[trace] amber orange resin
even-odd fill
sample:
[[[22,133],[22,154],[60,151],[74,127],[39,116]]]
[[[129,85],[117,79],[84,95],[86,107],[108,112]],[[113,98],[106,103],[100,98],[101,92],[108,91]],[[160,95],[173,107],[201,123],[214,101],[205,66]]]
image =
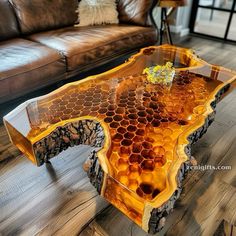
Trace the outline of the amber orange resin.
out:
[[[150,215],[153,209],[162,207],[173,195],[179,183],[177,177],[179,170],[184,162],[188,161],[189,157],[186,153],[186,148],[189,143],[188,137],[194,134],[206,121],[213,112],[212,104],[216,99],[216,95],[220,96],[235,79],[235,73],[221,67],[211,65],[198,58],[191,50],[166,45],[146,48],[131,58],[124,64],[104,73],[76,82],[68,84],[57,90],[45,96],[30,100],[21,105],[3,118],[12,142],[33,162],[39,166],[45,161],[34,154],[44,148],[41,140],[51,135],[53,131],[68,124],[73,124],[69,128],[72,133],[62,136],[63,142],[74,142],[78,136],[74,122],[85,120],[93,120],[99,123],[103,129],[105,140],[101,149],[98,153],[98,157],[103,173],[102,188],[100,194],[128,216],[145,230],[150,230]],[[156,65],[162,65],[169,61],[172,62],[176,71],[174,79],[171,87],[148,83],[146,75],[141,74],[144,68]],[[57,144],[54,137],[46,149],[54,148]],[[52,154],[49,159],[56,154]]]

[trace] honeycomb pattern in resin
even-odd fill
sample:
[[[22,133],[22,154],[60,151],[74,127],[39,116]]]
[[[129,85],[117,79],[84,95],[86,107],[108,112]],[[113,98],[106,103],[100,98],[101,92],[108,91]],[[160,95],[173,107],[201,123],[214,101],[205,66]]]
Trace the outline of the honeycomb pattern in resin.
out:
[[[171,164],[174,158],[173,152],[178,136],[187,126],[192,124],[196,119],[198,115],[204,112],[204,104],[210,94],[220,82],[186,71],[180,71],[176,73],[172,86],[168,87],[148,83],[145,75],[140,74],[121,78],[114,78],[107,80],[93,81],[89,81],[77,87],[70,87],[65,93],[57,94],[54,98],[47,101],[39,101],[37,105],[37,112],[30,109],[35,109],[33,105],[28,107],[28,114],[37,114],[37,117],[29,115],[32,129],[28,136],[29,138],[37,135],[52,125],[60,121],[69,120],[78,117],[89,116],[96,117],[104,121],[108,125],[111,138],[111,152],[107,157],[112,168],[112,177],[130,189],[143,199],[147,200],[151,200],[166,188],[166,171]],[[162,168],[165,164],[167,168]]]

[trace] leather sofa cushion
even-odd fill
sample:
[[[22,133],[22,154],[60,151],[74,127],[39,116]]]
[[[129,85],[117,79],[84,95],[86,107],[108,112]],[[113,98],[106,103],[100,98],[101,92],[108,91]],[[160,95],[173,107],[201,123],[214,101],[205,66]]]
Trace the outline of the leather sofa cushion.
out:
[[[148,15],[153,3],[156,0],[117,0],[117,7],[119,14],[119,18],[120,22],[133,24],[140,25],[144,26],[147,25]]]
[[[33,42],[23,39],[12,39],[0,43],[0,103],[10,100],[19,96],[27,93],[44,86],[54,83],[59,80],[65,79],[65,62],[63,58],[57,51],[35,42]]]
[[[78,16],[76,12],[78,5],[77,0],[11,0],[17,16],[19,22],[20,28],[23,34],[27,34],[40,31],[54,29],[61,27],[72,25],[77,21]]]
[[[19,35],[19,31],[18,31],[16,19],[12,8],[8,0],[1,0],[0,3],[0,41],[15,37]]]
[[[59,51],[65,55],[67,62],[67,71],[73,71],[86,66],[90,66],[102,60],[109,62],[113,56],[120,55],[145,46],[155,44],[157,39],[155,30],[151,27],[147,27],[124,25],[98,25],[100,26],[71,27],[40,33],[29,36],[31,40],[36,41],[55,49]]]

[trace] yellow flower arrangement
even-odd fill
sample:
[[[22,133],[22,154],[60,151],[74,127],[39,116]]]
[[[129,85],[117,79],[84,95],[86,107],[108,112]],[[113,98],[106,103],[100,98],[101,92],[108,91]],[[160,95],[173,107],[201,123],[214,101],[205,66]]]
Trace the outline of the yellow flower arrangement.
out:
[[[160,83],[160,84],[169,85],[172,83],[175,74],[175,70],[173,66],[173,63],[169,62],[166,63],[166,64],[162,66],[161,65],[151,66],[153,67],[148,67],[143,70],[143,74],[146,74],[148,82],[155,84]]]

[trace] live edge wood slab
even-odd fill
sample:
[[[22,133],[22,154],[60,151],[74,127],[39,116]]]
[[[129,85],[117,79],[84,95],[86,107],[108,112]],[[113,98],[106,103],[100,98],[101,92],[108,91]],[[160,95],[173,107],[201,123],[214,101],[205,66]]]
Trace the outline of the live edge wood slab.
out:
[[[46,96],[30,100],[20,106],[3,118],[12,142],[36,164],[41,165],[64,150],[75,145],[83,144],[92,146],[97,148],[90,156],[86,164],[89,178],[99,193],[146,231],[150,233],[155,233],[161,230],[165,223],[166,217],[172,210],[176,201],[179,197],[182,189],[182,183],[191,161],[191,145],[195,142],[204,134],[214,118],[216,104],[234,81],[236,76],[234,72],[218,66],[213,66],[200,59],[190,50],[166,45],[158,47],[150,47],[144,49],[124,64],[112,70],[85,80],[67,85]],[[171,89],[158,84],[153,85],[147,82],[146,76],[141,73],[145,67],[163,63],[170,61],[176,66],[176,73]]]

